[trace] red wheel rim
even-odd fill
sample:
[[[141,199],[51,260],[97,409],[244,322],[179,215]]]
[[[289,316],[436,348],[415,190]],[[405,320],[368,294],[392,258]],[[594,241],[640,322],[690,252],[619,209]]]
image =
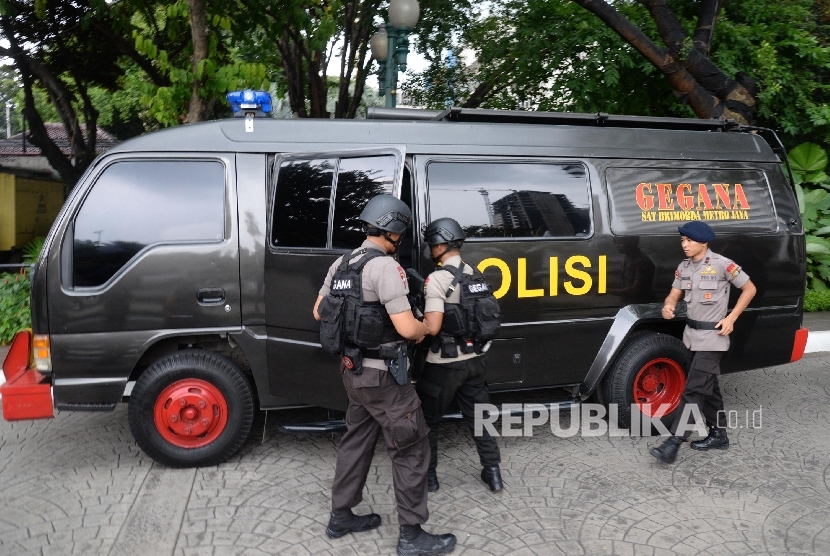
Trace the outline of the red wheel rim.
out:
[[[224,430],[228,420],[228,405],[222,393],[213,385],[205,381],[196,379],[184,379],[169,385],[157,398],[154,409],[154,420],[157,430],[166,441],[175,446],[182,448],[198,448],[209,444],[217,439]]]
[[[641,412],[651,417],[661,417],[670,413],[678,407],[685,385],[685,375],[679,363],[671,359],[665,358],[659,358],[651,361],[644,365],[635,378],[633,389],[633,398]],[[661,406],[668,406],[661,410]]]

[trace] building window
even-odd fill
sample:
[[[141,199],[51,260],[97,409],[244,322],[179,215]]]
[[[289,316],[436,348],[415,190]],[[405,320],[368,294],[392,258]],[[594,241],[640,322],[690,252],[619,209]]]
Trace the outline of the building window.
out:
[[[190,242],[218,242],[224,240],[225,206],[225,168],[222,163],[209,161],[147,161],[119,162],[108,166],[97,180],[85,200],[75,220],[73,254],[73,287],[95,287],[103,285],[142,250],[151,245]]]
[[[554,164],[507,162],[431,162],[427,167],[429,194],[430,218],[451,217],[458,221],[469,238],[486,238],[585,237],[591,232],[588,183],[585,168],[580,164]]]

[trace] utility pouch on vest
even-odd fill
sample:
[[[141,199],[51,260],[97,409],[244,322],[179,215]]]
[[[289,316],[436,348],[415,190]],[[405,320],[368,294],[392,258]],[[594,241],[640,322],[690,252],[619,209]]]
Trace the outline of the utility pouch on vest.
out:
[[[380,344],[383,338],[384,323],[381,311],[384,310],[382,306],[370,306],[364,305],[357,308],[355,318],[354,339],[356,344],[362,347],[374,347]]]
[[[455,337],[447,334],[440,334],[438,337],[440,344],[441,357],[446,358],[454,358],[458,356],[458,345]]]
[[[476,338],[484,341],[488,341],[495,337],[500,327],[500,308],[498,303],[493,296],[476,299],[475,306],[474,317],[477,331]]]
[[[343,349],[342,362],[344,367],[355,375],[360,375],[363,371],[363,355],[361,350],[358,346],[352,345],[346,345]]]
[[[321,318],[320,331],[320,339],[323,349],[327,352],[333,354],[340,354],[343,348],[344,338],[343,316],[344,310],[344,298],[339,298],[332,296],[324,296],[318,307],[318,312]]]
[[[445,303],[443,320],[441,328],[442,332],[455,336],[463,336],[467,334],[467,315],[463,308],[458,304],[453,304]]]
[[[402,385],[408,384],[410,381],[407,363],[407,345],[402,343],[398,345],[395,351],[395,358],[387,360],[388,371],[389,370],[397,384]]]

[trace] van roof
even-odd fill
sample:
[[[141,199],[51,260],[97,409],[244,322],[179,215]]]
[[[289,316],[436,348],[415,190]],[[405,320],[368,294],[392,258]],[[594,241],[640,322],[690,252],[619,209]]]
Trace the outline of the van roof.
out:
[[[394,119],[342,120],[255,118],[253,132],[246,132],[244,119],[236,118],[180,126],[150,133],[124,142],[111,149],[110,153],[149,152],[226,152],[281,153],[344,151],[397,146],[405,147],[407,154],[430,153],[438,154],[577,157],[764,162],[780,162],[763,137],[750,133],[716,131],[706,125],[719,120],[687,120],[687,124],[701,129],[661,129],[657,127],[672,127],[671,121],[681,119],[622,117],[646,127],[613,127],[606,125],[589,125],[574,118],[526,123],[492,121],[479,117],[475,121],[423,118],[437,115],[438,111],[419,111],[421,119],[406,120]],[[597,115],[576,115],[592,117],[596,122]]]

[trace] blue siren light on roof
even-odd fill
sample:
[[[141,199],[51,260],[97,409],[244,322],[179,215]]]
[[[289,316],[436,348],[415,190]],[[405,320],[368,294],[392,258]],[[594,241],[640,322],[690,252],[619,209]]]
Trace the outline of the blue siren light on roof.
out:
[[[227,93],[227,98],[232,110],[235,114],[241,111],[245,112],[253,110],[265,113],[271,112],[271,96],[265,91],[256,91],[248,89],[249,90],[235,91]]]

